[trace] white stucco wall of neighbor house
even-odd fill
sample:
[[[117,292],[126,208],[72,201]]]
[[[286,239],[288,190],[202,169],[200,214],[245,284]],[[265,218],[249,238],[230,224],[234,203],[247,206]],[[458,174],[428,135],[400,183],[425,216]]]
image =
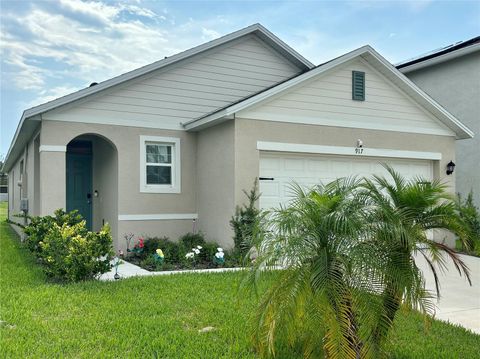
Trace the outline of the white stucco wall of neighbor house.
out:
[[[480,208],[480,50],[467,55],[409,72],[404,74],[472,130],[475,134],[474,138],[456,141],[456,190],[464,196],[473,190],[475,204]]]

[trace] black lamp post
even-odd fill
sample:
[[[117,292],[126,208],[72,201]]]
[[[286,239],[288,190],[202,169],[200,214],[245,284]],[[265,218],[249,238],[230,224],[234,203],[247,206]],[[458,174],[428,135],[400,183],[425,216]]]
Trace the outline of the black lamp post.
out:
[[[455,164],[453,161],[451,161],[447,164],[446,169],[446,173],[447,175],[451,175],[454,171],[456,165]]]

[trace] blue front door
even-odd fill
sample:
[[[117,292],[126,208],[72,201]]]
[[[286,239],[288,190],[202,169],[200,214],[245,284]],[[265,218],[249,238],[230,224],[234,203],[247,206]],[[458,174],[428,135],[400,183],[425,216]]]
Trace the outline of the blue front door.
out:
[[[92,156],[88,153],[69,153],[67,149],[66,162],[66,211],[78,210],[79,214],[86,220],[87,229],[92,230]]]

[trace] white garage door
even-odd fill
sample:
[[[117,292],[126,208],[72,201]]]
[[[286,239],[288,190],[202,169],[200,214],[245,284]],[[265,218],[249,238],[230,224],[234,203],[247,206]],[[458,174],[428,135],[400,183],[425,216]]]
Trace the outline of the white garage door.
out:
[[[260,205],[261,209],[268,209],[288,202],[292,195],[290,186],[293,181],[308,187],[321,183],[327,183],[337,178],[354,175],[363,176],[368,176],[373,174],[384,175],[388,174],[381,163],[387,163],[406,178],[411,179],[419,176],[427,180],[431,180],[433,176],[432,161],[427,160],[398,159],[366,157],[361,158],[349,156],[289,154],[283,153],[260,152],[260,190],[261,194]]]

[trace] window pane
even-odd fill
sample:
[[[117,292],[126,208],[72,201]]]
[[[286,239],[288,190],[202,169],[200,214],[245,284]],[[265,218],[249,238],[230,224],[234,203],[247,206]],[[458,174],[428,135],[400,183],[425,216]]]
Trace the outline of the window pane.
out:
[[[172,184],[171,171],[171,167],[161,166],[148,166],[147,164],[146,168],[147,172],[147,184]]]
[[[147,163],[171,163],[171,158],[172,146],[167,145],[147,144],[146,147],[146,159]]]

